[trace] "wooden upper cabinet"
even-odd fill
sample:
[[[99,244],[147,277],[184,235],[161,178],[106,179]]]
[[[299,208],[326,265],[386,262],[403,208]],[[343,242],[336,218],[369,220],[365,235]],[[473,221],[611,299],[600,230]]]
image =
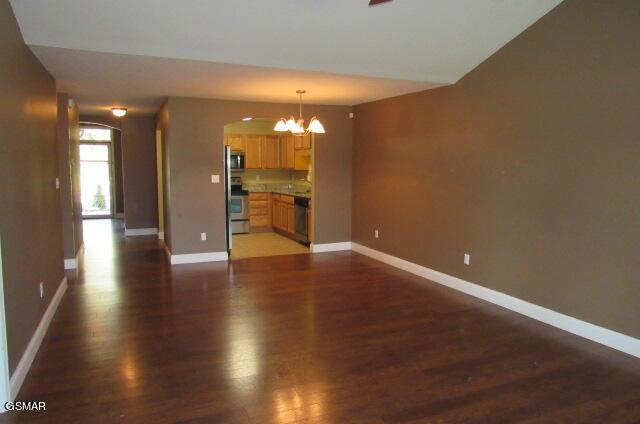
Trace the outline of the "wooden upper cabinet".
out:
[[[295,142],[295,150],[311,149],[311,135],[309,134],[310,135],[300,136],[294,136]]]
[[[245,151],[245,136],[241,135],[230,134],[225,136],[225,144],[229,146],[230,146],[232,151]]]
[[[294,136],[290,135],[284,135],[280,137],[280,164],[281,168],[289,169],[293,169],[295,166],[295,143]]]
[[[281,168],[280,163],[280,137],[276,135],[267,135],[262,137],[262,168],[267,169],[276,169]]]
[[[245,151],[245,168],[250,169],[258,169],[262,168],[262,136],[258,135],[244,135]]]

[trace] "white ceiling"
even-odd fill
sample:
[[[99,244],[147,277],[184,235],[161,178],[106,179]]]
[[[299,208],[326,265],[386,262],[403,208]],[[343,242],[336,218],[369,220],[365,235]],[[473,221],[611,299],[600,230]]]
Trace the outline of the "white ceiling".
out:
[[[25,40],[60,83],[60,88],[77,97],[80,103],[104,108],[116,101],[144,111],[155,109],[161,96],[174,95],[280,101],[295,101],[295,88],[305,88],[309,92],[308,101],[335,104],[354,104],[455,82],[558,4],[562,0],[401,0],[371,8],[367,7],[368,0],[122,0],[101,1],[97,0],[11,0]]]

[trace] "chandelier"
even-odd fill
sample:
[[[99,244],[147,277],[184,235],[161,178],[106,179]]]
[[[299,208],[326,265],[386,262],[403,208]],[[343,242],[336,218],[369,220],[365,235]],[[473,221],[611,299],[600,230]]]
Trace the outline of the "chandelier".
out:
[[[299,94],[299,117],[297,120],[292,116],[286,121],[283,117],[275,124],[274,131],[284,132],[287,131],[291,132],[295,136],[305,136],[311,133],[325,134],[325,130],[321,122],[316,117],[312,117],[306,130],[304,126],[305,121],[302,117],[302,95],[307,92],[304,90],[297,90],[296,93]]]

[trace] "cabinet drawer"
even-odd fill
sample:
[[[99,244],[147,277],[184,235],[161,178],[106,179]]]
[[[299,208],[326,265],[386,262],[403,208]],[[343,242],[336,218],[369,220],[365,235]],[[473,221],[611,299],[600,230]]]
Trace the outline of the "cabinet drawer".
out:
[[[249,200],[253,201],[254,200],[268,200],[268,193],[250,193],[249,196]]]
[[[249,222],[251,227],[264,227],[269,226],[269,217],[265,215],[256,216],[254,216],[256,215],[250,216]]]
[[[262,201],[264,200],[256,201],[258,200],[251,200],[249,206],[250,204],[250,209],[259,208],[267,208],[269,202],[266,200]]]
[[[263,215],[267,216],[268,214],[268,208],[266,207],[262,207],[254,208],[253,205],[250,209],[250,216],[259,216]]]
[[[272,193],[272,200],[276,201],[280,201],[281,200],[281,196],[280,194]]]
[[[292,204],[294,203],[294,197],[285,195],[281,195],[281,201],[285,203]]]

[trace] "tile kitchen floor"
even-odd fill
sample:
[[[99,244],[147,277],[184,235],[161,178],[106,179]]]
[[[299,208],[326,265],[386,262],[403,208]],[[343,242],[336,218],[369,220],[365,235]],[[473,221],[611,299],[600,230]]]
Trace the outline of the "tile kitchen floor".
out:
[[[231,256],[232,260],[254,257],[273,256],[293,254],[302,254],[311,252],[308,248],[297,242],[280,235],[274,232],[267,232],[265,233],[243,234],[233,235],[233,246]]]

